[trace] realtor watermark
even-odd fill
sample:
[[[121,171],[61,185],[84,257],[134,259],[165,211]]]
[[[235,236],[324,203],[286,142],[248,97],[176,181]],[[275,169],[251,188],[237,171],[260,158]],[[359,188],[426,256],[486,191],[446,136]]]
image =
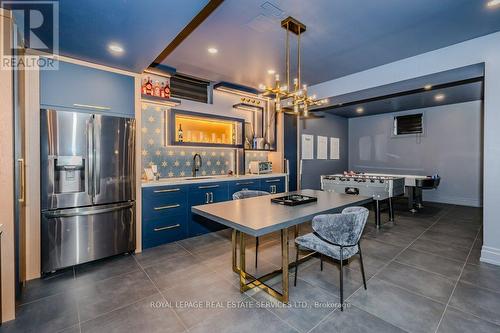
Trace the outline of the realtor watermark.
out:
[[[9,10],[12,14],[12,42],[10,46],[5,43],[1,43],[0,58],[0,69],[47,70],[56,70],[58,62],[53,59],[59,55],[59,1],[32,1],[28,0],[24,1],[0,0],[0,6]],[[11,23],[5,19],[0,27],[3,37],[5,32],[10,30],[8,26]],[[38,56],[38,54],[43,54],[47,56]]]
[[[285,303],[269,301],[221,301],[199,300],[182,300],[173,302],[169,301],[155,301],[151,302],[150,307],[154,309],[160,309],[164,308],[173,309],[244,309],[267,308],[285,308],[308,309],[340,309],[341,304],[339,302],[299,301],[295,301],[285,304]],[[344,308],[350,307],[350,303],[344,303]]]

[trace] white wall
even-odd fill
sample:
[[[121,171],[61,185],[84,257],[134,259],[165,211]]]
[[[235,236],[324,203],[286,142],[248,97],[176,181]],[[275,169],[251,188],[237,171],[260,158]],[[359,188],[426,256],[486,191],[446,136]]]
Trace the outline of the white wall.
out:
[[[419,55],[326,82],[310,87],[311,93],[316,93],[319,98],[329,97],[400,81],[468,65],[485,62],[484,121],[484,151],[483,176],[485,181],[483,188],[483,205],[484,241],[481,258],[482,261],[500,265],[500,220],[498,216],[497,207],[500,202],[500,130],[500,68],[500,32],[492,34]]]
[[[388,113],[372,116],[349,118],[349,170],[364,172],[426,175],[439,174],[442,178],[440,186],[435,190],[424,191],[424,200],[428,201],[479,207],[482,202],[482,101],[475,101],[465,103],[453,104],[394,113]],[[423,113],[424,125],[424,134],[418,138],[414,135],[396,137],[392,135],[394,117],[399,115]]]

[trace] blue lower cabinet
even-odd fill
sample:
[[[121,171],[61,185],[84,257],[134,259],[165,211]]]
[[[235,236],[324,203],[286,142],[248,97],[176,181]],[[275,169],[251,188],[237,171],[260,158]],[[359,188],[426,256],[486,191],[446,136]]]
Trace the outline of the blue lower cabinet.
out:
[[[142,221],[142,237],[143,249],[144,249],[175,241],[188,237],[188,232],[187,213],[183,213],[181,214],[166,214],[162,217],[153,219],[147,219]]]
[[[186,238],[188,235],[188,186],[159,186],[143,188],[142,191],[142,240],[144,249]]]
[[[229,182],[228,187],[229,185],[229,200],[231,200],[233,194],[239,191],[246,190],[261,190],[261,181],[258,179],[248,179],[250,180],[245,180]]]
[[[266,178],[261,180],[261,190],[266,191],[272,194],[285,192],[285,177],[278,177],[274,178]]]
[[[206,204],[226,201],[229,200],[228,189],[228,182],[222,182],[220,183],[215,183],[195,184],[190,186],[189,201],[189,207]],[[199,235],[227,228],[222,225],[195,214],[190,213],[190,216],[188,230],[190,237]]]
[[[160,186],[158,187],[154,187],[144,188],[142,191],[143,204],[142,202],[143,219],[155,219],[164,216],[165,214],[176,215],[185,214],[189,211],[188,202],[188,186]]]

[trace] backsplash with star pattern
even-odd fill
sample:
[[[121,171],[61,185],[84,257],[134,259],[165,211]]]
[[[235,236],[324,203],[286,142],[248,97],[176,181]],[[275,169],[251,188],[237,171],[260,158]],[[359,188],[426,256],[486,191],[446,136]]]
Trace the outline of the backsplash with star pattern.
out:
[[[235,171],[235,152],[231,149],[224,149],[197,147],[185,147],[165,146],[165,118],[167,107],[143,103],[142,108],[142,126],[141,130],[142,138],[142,168],[148,167],[152,164],[156,164],[161,177],[184,177],[191,176],[193,157],[196,153],[201,154],[203,163],[198,175],[223,175],[227,174],[229,170]]]
[[[161,177],[184,177],[191,176],[193,157],[196,153],[201,154],[203,163],[198,175],[226,175],[230,170],[236,173],[235,166],[235,149],[227,149],[203,147],[186,147],[166,146],[165,143],[166,138],[165,133],[165,118],[168,107],[160,106],[147,103],[143,103],[141,120],[142,124],[141,132],[142,138],[142,169],[156,163]],[[249,162],[253,160],[268,161],[268,154],[264,152],[247,151],[245,154],[245,172],[247,172]]]

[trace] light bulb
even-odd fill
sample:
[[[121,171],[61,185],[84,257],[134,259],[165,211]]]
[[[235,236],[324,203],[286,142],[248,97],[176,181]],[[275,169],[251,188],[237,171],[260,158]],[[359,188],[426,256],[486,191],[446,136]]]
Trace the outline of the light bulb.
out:
[[[275,77],[275,81],[279,81],[280,79],[279,74],[276,74]]]

